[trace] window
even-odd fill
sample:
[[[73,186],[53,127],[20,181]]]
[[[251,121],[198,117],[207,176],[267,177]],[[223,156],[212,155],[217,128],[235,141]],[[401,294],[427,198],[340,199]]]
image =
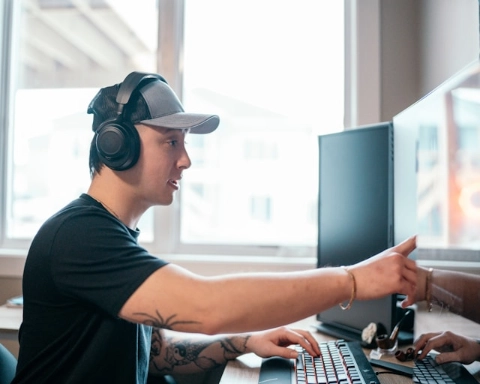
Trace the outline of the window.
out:
[[[10,91],[7,96],[8,104],[0,106],[9,117],[3,133],[8,139],[1,143],[8,143],[5,171],[7,183],[2,191],[4,217],[3,228],[5,244],[22,246],[30,240],[43,222],[52,214],[88,188],[89,183],[88,158],[90,144],[93,134],[89,128],[92,116],[86,114],[86,108],[100,87],[118,82],[133,70],[156,71],[157,27],[157,9],[155,0],[143,0],[136,2],[87,1],[49,0],[7,0],[5,6],[4,17],[10,27],[10,39],[2,39],[8,53],[2,58],[6,69],[3,81]]]
[[[185,174],[182,184],[180,217],[182,227],[180,247],[189,252],[200,249],[200,244],[209,244],[210,248],[222,245],[267,246],[277,254],[290,247],[294,254],[313,255],[317,240],[317,216],[318,166],[316,134],[343,130],[343,21],[344,15],[343,2],[321,2],[313,0],[290,2],[244,0],[227,2],[220,0],[197,1],[187,0],[185,4],[183,101],[187,109],[213,111],[221,116],[220,128],[204,140],[203,155],[199,163],[193,158],[193,166]],[[191,185],[200,181],[206,185],[203,196],[192,199]],[[265,249],[256,248],[256,254]]]
[[[3,246],[26,248],[42,221],[87,189],[89,183],[88,162],[91,116],[86,114],[86,107],[99,88],[119,82],[131,71],[161,72],[183,100],[186,111],[219,113],[221,120],[220,128],[212,135],[187,137],[188,149],[193,165],[183,176],[181,192],[173,206],[156,208],[147,212],[141,225],[141,240],[151,251],[159,253],[207,253],[313,255],[316,242],[317,134],[342,130],[343,126],[343,2],[320,2],[316,0],[299,0],[293,3],[270,0],[255,1],[187,0],[175,2],[149,0],[135,1],[6,0],[3,12],[5,22],[10,28],[3,37],[2,82],[10,92],[1,107],[5,120],[1,133],[5,154],[1,163],[1,237]]]
[[[251,204],[250,205],[250,214],[252,218],[259,221],[268,222],[271,220],[271,201],[270,197],[260,196],[253,196],[250,200]]]

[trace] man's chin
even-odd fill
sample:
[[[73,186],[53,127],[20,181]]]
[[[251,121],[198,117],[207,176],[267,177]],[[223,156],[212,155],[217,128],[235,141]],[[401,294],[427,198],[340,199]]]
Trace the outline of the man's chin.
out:
[[[164,198],[159,201],[156,205],[165,206],[171,205],[175,199],[173,194],[170,198]]]

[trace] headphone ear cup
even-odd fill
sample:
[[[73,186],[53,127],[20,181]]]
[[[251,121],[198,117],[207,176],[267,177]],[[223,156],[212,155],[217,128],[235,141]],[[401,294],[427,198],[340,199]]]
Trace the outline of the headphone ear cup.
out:
[[[131,124],[116,120],[106,122],[99,127],[96,133],[96,146],[98,155],[104,164],[113,170],[120,171],[126,170],[134,166],[138,160],[140,152],[140,139],[136,128]]]

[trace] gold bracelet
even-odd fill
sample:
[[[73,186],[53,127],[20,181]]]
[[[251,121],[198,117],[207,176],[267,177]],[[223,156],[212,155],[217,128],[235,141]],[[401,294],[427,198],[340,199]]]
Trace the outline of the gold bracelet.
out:
[[[354,276],[352,272],[347,269],[346,267],[342,267],[349,275],[352,281],[352,287],[350,300],[346,306],[343,306],[342,303],[339,303],[340,308],[343,310],[348,310],[351,308],[354,301],[356,297],[356,281]]]
[[[431,293],[432,295],[431,289],[431,285],[433,270],[433,268],[429,268],[427,273],[425,291],[426,292],[425,297],[427,304],[427,308],[428,312],[432,312],[433,308],[432,300]]]

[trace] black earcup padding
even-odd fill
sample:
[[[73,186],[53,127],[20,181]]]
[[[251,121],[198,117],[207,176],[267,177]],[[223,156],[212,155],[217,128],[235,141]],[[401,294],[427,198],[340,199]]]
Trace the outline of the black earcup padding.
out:
[[[98,154],[103,163],[110,168],[114,170],[121,171],[125,170],[131,167],[137,162],[140,152],[140,141],[138,133],[134,126],[125,122],[112,121],[103,123],[97,131],[96,144]]]

